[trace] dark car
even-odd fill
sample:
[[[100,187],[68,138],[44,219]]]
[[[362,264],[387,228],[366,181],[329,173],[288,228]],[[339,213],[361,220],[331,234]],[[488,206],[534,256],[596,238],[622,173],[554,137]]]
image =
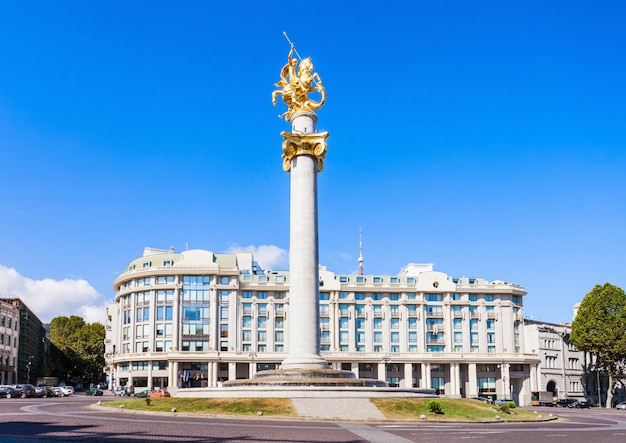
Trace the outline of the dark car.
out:
[[[142,391],[136,392],[134,395],[134,397],[139,398],[147,398],[149,393],[152,391],[150,390],[144,390]]]
[[[582,401],[578,400],[580,401],[576,401],[568,405],[569,408],[591,408],[593,404],[587,401]]]
[[[575,399],[560,399],[556,402],[556,406],[559,407],[571,407],[570,405],[578,401]]]
[[[52,391],[48,386],[44,385],[39,385],[35,387],[36,397],[40,398],[47,397],[53,397],[54,395]]]
[[[97,388],[93,388],[85,391],[84,392],[86,396],[103,396],[103,392],[101,389]]]
[[[13,386],[17,391],[20,391],[22,399],[23,398],[32,398],[36,397],[36,391],[34,386],[30,384],[17,384]]]
[[[13,387],[9,386],[0,386],[0,398],[19,398],[22,394],[17,392]]]

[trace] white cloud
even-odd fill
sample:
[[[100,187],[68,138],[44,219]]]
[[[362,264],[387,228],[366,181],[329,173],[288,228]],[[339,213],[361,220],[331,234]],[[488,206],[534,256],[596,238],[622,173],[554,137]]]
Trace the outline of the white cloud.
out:
[[[264,245],[258,246],[250,245],[245,247],[237,245],[231,245],[226,252],[232,253],[241,252],[251,252],[256,260],[264,270],[284,270],[288,269],[289,263],[289,256],[287,251],[275,245]]]
[[[72,279],[56,280],[47,278],[40,280],[34,280],[23,276],[14,269],[0,265],[0,297],[5,298],[20,298],[37,317],[44,323],[48,323],[55,317],[76,315],[80,316],[88,323],[99,322],[104,324],[106,313],[106,303],[104,299],[85,279]]]

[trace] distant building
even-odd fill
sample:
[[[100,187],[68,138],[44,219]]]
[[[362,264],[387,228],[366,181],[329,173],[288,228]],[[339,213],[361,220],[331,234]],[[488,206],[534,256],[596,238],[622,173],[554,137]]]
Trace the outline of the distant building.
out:
[[[575,348],[570,341],[571,325],[566,323],[556,324],[526,319],[524,324],[527,352],[538,354],[541,361],[539,367],[537,383],[540,391],[551,391],[557,399],[574,399],[581,400],[590,399],[597,402],[597,381],[594,376],[590,375],[593,368],[591,356]]]
[[[13,383],[35,383],[38,376],[42,374],[44,361],[44,342],[46,334],[44,326],[37,316],[18,298],[5,298],[1,301],[11,305],[19,311],[19,342],[17,360],[17,380]]]
[[[20,310],[11,303],[0,298],[0,385],[17,383],[18,353],[20,326]]]
[[[510,398],[522,405],[530,403],[532,392],[537,390],[539,356],[525,345],[523,321],[523,301],[526,291],[520,286],[500,281],[489,282],[480,278],[453,277],[434,270],[431,264],[409,264],[396,275],[338,275],[320,266],[319,302],[321,355],[336,369],[351,370],[359,377],[385,380],[393,387],[432,387],[440,394],[452,397],[475,397]],[[258,371],[277,368],[287,354],[289,301],[289,271],[264,271],[249,253],[220,254],[202,250],[179,252],[146,248],[143,256],[132,261],[114,282],[115,300],[107,309],[106,340],[106,360],[112,386],[157,387],[217,387],[221,381],[252,377]]]

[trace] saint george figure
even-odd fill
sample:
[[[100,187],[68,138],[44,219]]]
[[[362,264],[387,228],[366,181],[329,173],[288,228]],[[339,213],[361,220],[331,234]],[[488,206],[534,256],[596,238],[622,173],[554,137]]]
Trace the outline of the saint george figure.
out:
[[[312,112],[322,107],[326,98],[326,93],[318,74],[313,72],[314,67],[311,58],[308,57],[302,60],[299,65],[297,59],[293,58],[294,47],[292,43],[288,57],[288,61],[281,70],[280,79],[274,86],[281,88],[272,92],[272,102],[275,106],[277,95],[281,95],[284,103],[288,106],[288,110],[279,117],[285,117],[287,122],[291,121],[293,115],[299,112]],[[313,100],[308,97],[309,92],[318,92],[321,96],[319,102]]]

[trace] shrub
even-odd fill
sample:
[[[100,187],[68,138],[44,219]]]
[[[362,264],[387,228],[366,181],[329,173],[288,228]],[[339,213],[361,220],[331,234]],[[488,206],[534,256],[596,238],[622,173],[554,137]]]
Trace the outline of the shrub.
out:
[[[498,410],[503,413],[508,414],[510,414],[510,409],[509,404],[506,404],[498,406]]]
[[[508,405],[509,409],[515,409],[516,407],[516,406],[515,402],[511,401],[509,403],[508,401],[507,407]]]
[[[151,403],[151,399],[149,398],[145,398],[145,404],[148,406],[150,406]]]
[[[427,404],[428,407],[431,412],[437,414],[442,414],[441,404],[439,401],[435,400],[430,400]]]

